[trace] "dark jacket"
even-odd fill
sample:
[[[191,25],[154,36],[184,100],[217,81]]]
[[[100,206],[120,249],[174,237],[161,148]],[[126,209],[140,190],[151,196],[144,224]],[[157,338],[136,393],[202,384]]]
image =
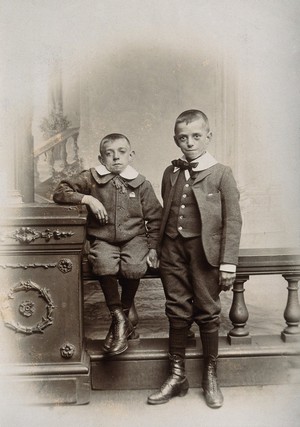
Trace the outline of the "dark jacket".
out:
[[[62,180],[54,192],[53,199],[56,203],[73,204],[80,204],[84,195],[90,195],[98,199],[104,206],[108,214],[108,224],[100,226],[99,222],[90,211],[88,217],[87,233],[89,238],[97,238],[112,243],[124,242],[129,240],[138,235],[146,235],[148,239],[148,248],[156,248],[158,239],[161,215],[161,206],[150,183],[140,174],[135,178],[131,180],[124,180],[126,185],[126,191],[123,193],[115,188],[112,181],[115,175],[111,174],[100,176],[94,168],[81,172],[78,176]]]
[[[238,261],[239,247],[242,221],[239,203],[239,194],[236,183],[230,168],[218,163],[205,170],[199,172],[193,183],[192,187],[197,203],[199,210],[199,219],[201,222],[201,233],[204,250],[207,260],[212,266],[219,267],[220,264],[233,264],[237,265]],[[175,184],[180,171],[173,172],[174,168],[171,164],[164,172],[162,183],[162,194],[164,206],[160,236],[160,240],[162,240],[170,209],[175,188]]]

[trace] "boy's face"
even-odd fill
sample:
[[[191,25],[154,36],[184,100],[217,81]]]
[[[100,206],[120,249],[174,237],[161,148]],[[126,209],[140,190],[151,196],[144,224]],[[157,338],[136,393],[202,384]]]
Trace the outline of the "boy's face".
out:
[[[177,124],[175,133],[174,138],[175,142],[181,150],[184,155],[188,161],[192,161],[201,155],[205,152],[211,138],[212,134],[208,129],[203,119],[198,119],[187,124],[185,122]]]
[[[105,143],[99,156],[98,157],[100,162],[111,172],[117,174],[121,173],[128,165],[132,161],[134,157],[134,151],[130,147],[128,143],[125,139],[118,139],[113,141],[109,141]]]

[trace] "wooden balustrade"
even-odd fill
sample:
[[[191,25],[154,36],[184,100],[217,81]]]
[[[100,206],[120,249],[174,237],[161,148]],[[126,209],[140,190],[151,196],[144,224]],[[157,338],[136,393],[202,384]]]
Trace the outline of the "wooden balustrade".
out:
[[[78,155],[78,145],[79,127],[67,129],[48,139],[42,146],[35,149],[34,154],[35,191],[39,198],[46,201],[52,200],[53,191],[58,182],[65,177],[69,177],[80,172],[81,168],[81,162]]]
[[[282,332],[281,337],[284,342],[291,342],[300,341],[300,311],[298,295],[298,282],[300,279],[300,249],[274,248],[276,249],[240,249],[239,264],[237,270],[237,277],[232,290],[233,296],[229,317],[232,323],[233,327],[228,333],[227,337],[229,344],[236,345],[251,344],[252,339],[247,326],[247,322],[249,315],[245,299],[246,289],[245,285],[251,276],[280,274],[287,280],[288,284],[287,288],[288,292],[286,305],[283,309],[283,316],[288,326]],[[83,258],[83,280],[90,280],[94,278],[90,268],[87,260]],[[149,270],[145,277],[147,279],[159,278],[159,273],[155,270]]]
[[[282,332],[281,337],[284,342],[289,342],[300,341],[300,330],[299,326],[300,320],[300,311],[298,295],[298,282],[300,278],[300,249],[275,248],[277,249],[246,249],[240,251],[239,264],[237,271],[237,279],[233,287],[233,297],[232,306],[230,312],[230,319],[233,325],[233,329],[228,334],[228,339],[231,344],[243,344],[251,342],[251,338],[247,329],[246,324],[248,317],[248,312],[244,297],[244,283],[248,280],[250,275],[263,275],[280,274],[288,281],[288,292],[287,303],[284,312],[284,318],[288,326]]]

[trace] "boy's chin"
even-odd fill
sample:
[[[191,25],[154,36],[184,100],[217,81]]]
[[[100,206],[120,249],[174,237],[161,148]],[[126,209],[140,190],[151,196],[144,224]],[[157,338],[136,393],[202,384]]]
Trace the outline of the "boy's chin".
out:
[[[124,166],[115,166],[117,167],[113,167],[107,168],[110,172],[115,174],[119,174],[123,172],[125,168]]]

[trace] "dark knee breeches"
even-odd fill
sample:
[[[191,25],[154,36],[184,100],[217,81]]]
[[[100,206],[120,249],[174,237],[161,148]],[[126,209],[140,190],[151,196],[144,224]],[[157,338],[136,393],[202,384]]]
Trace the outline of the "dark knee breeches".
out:
[[[197,237],[186,239],[179,236],[174,240],[165,235],[162,247],[160,263],[160,271],[166,298],[166,315],[168,316],[171,326],[178,328],[190,325],[195,321],[203,331],[213,331],[219,329],[221,307],[219,295],[220,291],[219,282],[219,272],[218,268],[210,266],[206,260],[202,244],[201,237]]]

